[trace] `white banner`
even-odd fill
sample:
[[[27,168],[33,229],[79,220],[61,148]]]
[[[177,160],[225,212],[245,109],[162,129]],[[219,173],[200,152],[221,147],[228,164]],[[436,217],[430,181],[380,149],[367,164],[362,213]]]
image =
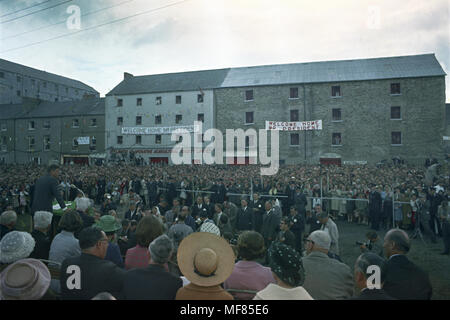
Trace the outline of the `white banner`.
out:
[[[89,145],[90,143],[90,137],[78,137],[77,140],[78,144],[81,145]]]
[[[266,130],[290,131],[316,130],[322,130],[322,120],[316,120],[314,121],[293,122],[271,121],[266,121]]]
[[[199,130],[198,126],[192,125],[186,125],[188,126],[184,126],[162,127],[123,127],[122,130],[122,134],[127,135],[140,135],[161,134],[171,134],[178,129],[183,129],[189,132],[195,132],[199,131]]]

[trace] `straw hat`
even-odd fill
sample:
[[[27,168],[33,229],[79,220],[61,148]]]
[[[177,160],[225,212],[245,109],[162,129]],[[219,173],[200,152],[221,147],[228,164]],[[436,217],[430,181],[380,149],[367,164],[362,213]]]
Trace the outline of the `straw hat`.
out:
[[[42,298],[45,294],[50,286],[51,276],[49,270],[41,261],[34,259],[22,259],[8,266],[0,275],[0,299],[11,300],[36,300]]]
[[[184,238],[180,244],[177,255],[177,259],[180,270],[187,279],[196,285],[206,287],[218,285],[224,282],[231,274],[233,270],[235,262],[235,256],[233,250],[226,240],[214,234],[206,232],[195,232]]]

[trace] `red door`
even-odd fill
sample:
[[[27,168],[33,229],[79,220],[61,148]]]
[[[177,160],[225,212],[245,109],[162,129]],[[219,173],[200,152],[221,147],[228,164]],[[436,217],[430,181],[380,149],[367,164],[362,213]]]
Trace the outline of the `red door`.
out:
[[[151,163],[163,163],[168,164],[168,157],[151,157],[150,160]]]

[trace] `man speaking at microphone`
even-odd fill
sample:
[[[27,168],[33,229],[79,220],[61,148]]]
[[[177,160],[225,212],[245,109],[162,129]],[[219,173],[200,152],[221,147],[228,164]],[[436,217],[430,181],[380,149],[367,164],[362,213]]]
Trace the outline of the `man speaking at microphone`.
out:
[[[34,197],[31,209],[33,217],[36,211],[44,211],[53,212],[53,199],[57,198],[56,199],[63,211],[67,209],[61,194],[57,189],[59,182],[58,183],[59,171],[59,166],[54,164],[48,166],[47,175],[40,178],[36,181],[35,186]]]

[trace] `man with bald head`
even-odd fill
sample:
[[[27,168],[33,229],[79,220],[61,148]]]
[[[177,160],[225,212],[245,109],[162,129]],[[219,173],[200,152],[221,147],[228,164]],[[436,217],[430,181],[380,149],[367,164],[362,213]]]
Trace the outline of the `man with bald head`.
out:
[[[432,293],[432,289],[428,274],[409,260],[406,255],[409,251],[411,246],[411,242],[406,232],[399,229],[391,229],[386,233],[383,246],[385,254],[388,260],[386,274],[386,279],[383,287],[384,291],[394,298],[404,300],[411,300],[416,299],[423,300],[427,300],[431,299]]]

